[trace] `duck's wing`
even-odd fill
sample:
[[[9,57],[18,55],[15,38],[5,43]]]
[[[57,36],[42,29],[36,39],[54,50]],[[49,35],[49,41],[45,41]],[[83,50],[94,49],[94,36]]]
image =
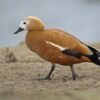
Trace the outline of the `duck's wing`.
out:
[[[92,54],[91,50],[87,47],[89,46],[87,46],[82,42],[78,39],[69,33],[65,32],[61,30],[55,29],[50,30],[48,31],[52,33],[50,33],[50,39],[46,42],[52,45],[52,46],[56,46],[55,47],[60,49],[63,54],[64,52],[64,54],[73,56],[80,57],[82,55],[87,55]]]

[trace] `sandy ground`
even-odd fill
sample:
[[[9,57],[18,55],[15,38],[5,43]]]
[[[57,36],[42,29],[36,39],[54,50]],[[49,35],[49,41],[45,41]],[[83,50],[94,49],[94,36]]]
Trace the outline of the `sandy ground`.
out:
[[[32,79],[36,78],[43,77],[47,75],[48,71],[50,70],[51,64],[45,61],[29,50],[27,48],[25,44],[23,43],[22,43],[18,45],[18,46],[6,48],[0,48],[0,89],[1,93],[0,96],[0,100],[21,100],[17,98],[19,97],[17,96],[21,96],[25,99],[22,100],[66,100],[67,97],[68,99],[69,100],[95,100],[100,100],[100,95],[99,97],[100,89],[100,67],[96,65],[88,63],[84,63],[75,65],[75,67],[76,71],[79,76],[79,78],[75,81],[72,80],[71,72],[69,66],[66,66],[56,65],[56,68],[52,76],[52,80],[48,81],[47,80],[43,81],[37,81]],[[100,50],[100,43],[97,43],[93,45],[93,46]],[[9,97],[10,99],[7,98]]]

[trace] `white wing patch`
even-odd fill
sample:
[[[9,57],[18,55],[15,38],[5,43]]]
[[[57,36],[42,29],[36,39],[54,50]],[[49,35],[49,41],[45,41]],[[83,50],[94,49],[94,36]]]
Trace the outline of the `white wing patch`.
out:
[[[58,48],[62,51],[66,49],[69,49],[67,48],[61,47],[60,45],[52,43],[53,42],[47,41],[45,42],[47,43]]]

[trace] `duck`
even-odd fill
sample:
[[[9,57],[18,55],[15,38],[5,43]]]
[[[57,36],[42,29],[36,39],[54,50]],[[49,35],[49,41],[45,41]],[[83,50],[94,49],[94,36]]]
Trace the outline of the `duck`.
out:
[[[52,65],[50,70],[46,77],[42,78],[39,78],[39,80],[51,80],[51,76],[54,70],[55,70],[56,64],[59,64],[65,66],[70,66],[72,75],[72,79],[75,80],[79,77],[75,71],[74,65],[77,64],[85,62],[88,62],[93,63],[99,66],[100,66],[100,61],[99,56],[100,58],[100,52],[94,48],[84,43],[80,40],[71,34],[71,33],[63,31],[63,30],[55,28],[45,28],[45,24],[44,23],[40,18],[33,16],[29,16],[25,18],[24,19],[24,20],[20,22],[19,28],[13,33],[16,34],[22,31],[26,31],[27,32],[25,40],[26,43],[28,48],[33,52],[34,52],[38,55],[43,59],[51,63],[51,65]]]

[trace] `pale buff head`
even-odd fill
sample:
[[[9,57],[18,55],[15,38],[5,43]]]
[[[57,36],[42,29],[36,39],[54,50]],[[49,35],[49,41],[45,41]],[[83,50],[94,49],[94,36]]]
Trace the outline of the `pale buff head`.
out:
[[[45,29],[44,28],[44,23],[38,18],[34,16],[30,16],[24,19],[24,20],[20,22],[20,25],[18,29],[15,33],[15,34],[19,33],[19,32],[24,30],[29,31],[37,31]]]

